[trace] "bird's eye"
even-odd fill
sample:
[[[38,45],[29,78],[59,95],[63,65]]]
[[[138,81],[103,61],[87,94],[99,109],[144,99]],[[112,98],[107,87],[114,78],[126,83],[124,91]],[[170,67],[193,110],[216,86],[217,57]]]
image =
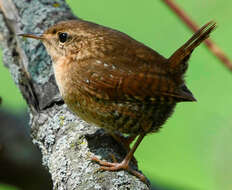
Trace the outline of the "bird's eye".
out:
[[[68,34],[66,33],[60,33],[59,36],[59,41],[62,43],[66,42],[68,37]]]

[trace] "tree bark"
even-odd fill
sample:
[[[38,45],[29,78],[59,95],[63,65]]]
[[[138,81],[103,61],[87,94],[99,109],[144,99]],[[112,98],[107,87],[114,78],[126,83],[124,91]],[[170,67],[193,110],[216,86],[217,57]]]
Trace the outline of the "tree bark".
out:
[[[27,39],[17,36],[18,33],[41,33],[50,26],[59,21],[71,19],[77,19],[72,13],[70,9],[64,0],[0,0],[0,40],[3,51],[3,64],[8,67],[16,84],[19,88],[29,107],[31,131],[31,135],[34,143],[38,145],[43,155],[43,163],[48,169],[51,174],[53,182],[53,189],[62,190],[87,190],[120,189],[147,190],[151,188],[132,175],[124,171],[113,172],[105,171],[99,171],[99,165],[91,161],[91,156],[95,155],[103,159],[111,160],[110,156],[113,152],[117,159],[122,160],[126,153],[109,135],[105,134],[103,130],[88,124],[70,112],[60,96],[55,81],[50,58],[41,42],[31,39]],[[136,164],[132,165],[136,169]]]

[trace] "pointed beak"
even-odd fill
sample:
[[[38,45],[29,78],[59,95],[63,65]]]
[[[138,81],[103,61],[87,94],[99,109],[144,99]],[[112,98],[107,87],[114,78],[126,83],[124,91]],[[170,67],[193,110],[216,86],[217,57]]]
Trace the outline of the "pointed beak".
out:
[[[18,34],[18,36],[26,37],[27,38],[31,38],[39,40],[42,40],[46,38],[42,35],[44,34]]]

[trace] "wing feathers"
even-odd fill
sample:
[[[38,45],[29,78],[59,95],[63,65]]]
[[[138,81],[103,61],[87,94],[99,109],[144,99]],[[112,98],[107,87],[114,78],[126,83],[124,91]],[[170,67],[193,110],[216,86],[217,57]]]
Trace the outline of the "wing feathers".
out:
[[[90,69],[96,72],[88,77],[88,85],[86,85],[86,79],[82,81],[85,85],[82,85],[88,93],[101,99],[110,100],[126,101],[139,100],[141,101],[148,100],[152,102],[157,97],[161,97],[161,96],[174,98],[177,101],[195,101],[194,97],[182,90],[178,90],[177,85],[168,75],[160,74],[154,74],[154,72],[149,73],[148,71],[145,73],[136,73],[122,72],[116,69],[112,70],[109,68],[105,68],[100,65],[96,64],[94,68]],[[84,72],[80,72],[78,75],[80,76],[80,79],[82,79],[81,75]],[[88,68],[82,70],[86,70],[85,77],[87,72]]]

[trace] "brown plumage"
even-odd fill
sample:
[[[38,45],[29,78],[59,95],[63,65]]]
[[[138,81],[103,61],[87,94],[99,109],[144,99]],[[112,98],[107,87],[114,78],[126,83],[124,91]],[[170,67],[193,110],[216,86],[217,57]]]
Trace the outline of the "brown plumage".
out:
[[[143,180],[145,179],[141,174],[129,168],[128,164],[132,157],[135,150],[145,135],[152,132],[156,132],[172,113],[177,102],[194,101],[196,100],[186,86],[183,78],[187,68],[187,62],[193,50],[203,41],[207,38],[216,25],[214,22],[210,22],[203,27],[168,59],[165,58],[155,51],[121,32],[89,22],[81,20],[72,20],[58,23],[46,30],[42,36],[37,36],[25,34],[23,36],[41,39],[52,59],[57,83],[60,91],[66,103],[73,112],[88,122],[93,123],[105,129],[114,136],[119,132],[126,133],[134,137],[139,136],[137,141],[124,160],[120,163],[114,163],[104,162],[94,158],[92,159],[103,165],[102,169],[111,170],[126,169]]]

